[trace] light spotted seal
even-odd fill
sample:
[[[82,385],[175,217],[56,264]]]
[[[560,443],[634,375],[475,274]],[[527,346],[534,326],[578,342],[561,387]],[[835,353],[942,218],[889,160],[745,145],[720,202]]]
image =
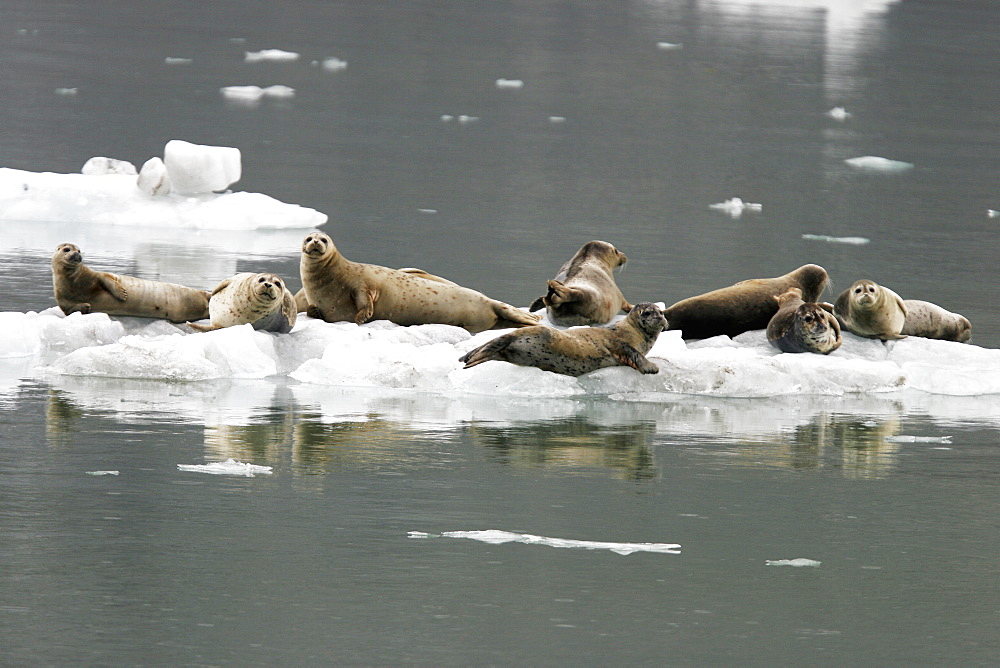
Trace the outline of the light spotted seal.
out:
[[[476,291],[442,280],[437,280],[382,266],[353,262],[341,255],[328,235],[316,232],[305,237],[302,247],[300,270],[309,315],[330,322],[350,321],[360,324],[373,320],[388,320],[400,325],[439,323],[462,327],[473,333],[496,328],[525,327],[537,324],[539,318],[507,304],[490,298]]]
[[[585,327],[563,330],[542,326],[529,327],[505,334],[465,354],[459,359],[469,368],[487,361],[503,361],[522,366],[532,366],[564,375],[577,376],[610,366],[628,366],[644,374],[658,373],[659,368],[645,357],[667,324],[659,307],[651,303],[641,303],[633,307],[625,319],[608,327]]]
[[[211,294],[209,302],[209,314],[211,326],[188,322],[189,327],[203,332],[241,324],[250,324],[255,330],[286,333],[294,326],[297,312],[295,298],[278,275],[267,273],[245,273],[238,274],[221,282]]]
[[[893,291],[870,280],[859,280],[839,295],[834,305],[834,313],[843,328],[859,336],[884,340],[893,340],[906,338],[901,332],[907,315],[907,309],[902,299]]]
[[[720,335],[735,336],[746,331],[765,329],[778,309],[776,298],[792,287],[801,289],[803,301],[816,302],[829,281],[827,273],[821,266],[808,264],[782,276],[772,278],[744,280],[731,286],[679,301],[664,310],[664,314],[671,330],[681,330],[684,339],[701,339]]]
[[[823,354],[828,354],[841,346],[842,342],[841,330],[837,319],[820,304],[813,302],[804,302],[801,297],[802,291],[798,288],[791,288],[775,299],[780,307],[767,326],[766,335],[769,342],[783,352],[798,353],[809,352]]]
[[[613,270],[626,264],[627,257],[608,242],[594,240],[583,245],[572,258],[560,268],[555,278],[547,282],[548,293],[534,301],[529,310],[536,311],[545,307],[550,321],[561,326],[600,325],[608,324],[617,313],[630,311],[632,306],[625,298],[615,282]]]
[[[130,276],[96,271],[84,265],[81,251],[75,244],[65,243],[57,246],[51,262],[55,297],[58,305],[68,315],[75,312],[87,313],[102,312],[110,315],[155,318],[178,322],[207,318],[209,314],[209,292],[171,283],[152,281]]]
[[[901,334],[927,338],[963,342],[970,342],[972,334],[970,321],[962,315],[951,312],[935,304],[919,300],[903,300],[906,311],[906,315]]]

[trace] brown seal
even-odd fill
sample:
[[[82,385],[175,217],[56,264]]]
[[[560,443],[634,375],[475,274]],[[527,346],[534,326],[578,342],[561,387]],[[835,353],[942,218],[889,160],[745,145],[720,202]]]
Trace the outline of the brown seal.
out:
[[[935,304],[919,300],[903,300],[907,312],[901,334],[928,338],[962,342],[967,342],[971,340],[971,324],[968,319],[959,314],[951,312]]]
[[[251,324],[254,330],[288,333],[295,324],[297,311],[295,298],[278,275],[267,273],[247,273],[238,274],[221,282],[210,295],[209,307],[210,326],[188,322],[189,327],[203,332],[243,324]]]
[[[834,305],[834,313],[843,328],[859,336],[884,340],[894,340],[906,337],[901,333],[907,313],[903,300],[893,291],[870,280],[859,280],[839,295]]]
[[[386,267],[349,261],[340,254],[330,237],[323,233],[312,233],[303,240],[300,269],[309,315],[330,322],[350,321],[358,324],[381,319],[404,325],[439,323],[462,327],[473,333],[496,328],[525,327],[537,324],[538,317],[522,311],[508,304],[491,299],[479,292],[441,280],[437,280]]]
[[[608,327],[588,327],[560,330],[544,326],[529,327],[505,334],[465,354],[460,359],[469,368],[487,361],[503,361],[522,366],[532,366],[564,375],[577,376],[610,366],[628,366],[645,374],[657,373],[659,368],[645,357],[667,324],[659,307],[651,303],[642,303],[634,306],[626,318]]]
[[[746,331],[765,329],[778,309],[778,303],[774,299],[793,287],[801,289],[803,301],[816,302],[828,283],[828,274],[820,265],[808,264],[782,276],[772,278],[744,280],[734,285],[682,300],[665,309],[664,314],[671,330],[681,330],[684,339],[702,339],[720,335],[735,336]]]
[[[803,302],[801,288],[791,288],[775,299],[779,306],[777,313],[771,319],[765,331],[769,342],[783,352],[798,353],[806,352],[828,354],[841,346],[842,342],[841,330],[837,319],[821,305],[815,302]]]
[[[545,306],[550,321],[559,326],[603,325],[611,321],[617,313],[630,311],[632,306],[624,297],[614,279],[613,270],[627,263],[627,257],[611,244],[603,241],[593,240],[582,246],[572,258],[561,267],[554,279],[548,281],[548,291],[546,295],[535,300],[529,310],[536,311]]]
[[[156,318],[179,322],[209,318],[209,292],[171,283],[151,281],[135,277],[92,270],[84,264],[80,249],[74,244],[65,243],[57,246],[51,264],[56,302],[66,315],[78,311],[82,313],[101,312],[111,315]]]

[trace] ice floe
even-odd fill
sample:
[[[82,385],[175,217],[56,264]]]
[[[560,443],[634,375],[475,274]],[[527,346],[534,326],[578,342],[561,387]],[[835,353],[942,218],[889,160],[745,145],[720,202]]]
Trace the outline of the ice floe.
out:
[[[346,69],[348,65],[347,61],[334,57],[328,57],[320,61],[313,61],[311,65],[321,67],[324,71],[331,72],[338,72]]]
[[[84,167],[86,173],[64,174],[0,168],[0,220],[13,222],[88,223],[100,225],[237,230],[311,228],[324,224],[328,216],[310,208],[285,203],[261,193],[222,191],[241,177],[240,150],[230,147],[205,146],[174,140],[166,145],[164,158],[154,157],[146,162],[137,177],[128,162],[102,157],[89,160]]]
[[[819,567],[822,562],[804,558],[797,558],[793,559],[766,560],[764,565],[771,566],[809,567]]]
[[[836,120],[840,121],[844,121],[853,115],[846,111],[844,107],[837,106],[831,109],[826,113],[827,116]]]
[[[915,166],[911,163],[890,159],[883,157],[870,155],[846,159],[844,162],[851,167],[859,170],[877,172],[885,172],[889,173],[907,171]]]
[[[495,81],[496,87],[500,89],[518,89],[523,88],[524,84],[523,80],[517,79],[510,79],[500,78]]]
[[[740,197],[734,197],[723,202],[709,205],[709,209],[723,211],[734,218],[739,218],[745,211],[758,212],[762,211],[762,204],[758,203],[744,202]]]
[[[293,62],[298,60],[300,56],[299,53],[277,49],[266,49],[252,52],[251,51],[245,52],[245,62],[251,62],[253,63],[266,61],[275,62]]]
[[[825,235],[808,234],[804,234],[800,237],[805,240],[820,241],[830,243],[846,244],[851,245],[862,245],[870,243],[870,239],[865,237],[853,236],[841,237]]]
[[[248,477],[254,477],[259,474],[272,474],[272,467],[268,466],[262,466],[236,461],[230,458],[222,462],[217,462],[200,465],[193,465],[177,464],[178,469],[182,471],[208,473],[206,474],[239,476]]]
[[[594,541],[557,538],[498,530],[475,530],[471,531],[447,531],[437,535],[412,530],[407,534],[411,538],[431,538],[435,537],[464,538],[492,544],[502,544],[511,542],[560,548],[570,548],[590,550],[606,550],[625,556],[640,552],[648,552],[670,554],[680,554],[681,545],[669,543],[629,543]]]

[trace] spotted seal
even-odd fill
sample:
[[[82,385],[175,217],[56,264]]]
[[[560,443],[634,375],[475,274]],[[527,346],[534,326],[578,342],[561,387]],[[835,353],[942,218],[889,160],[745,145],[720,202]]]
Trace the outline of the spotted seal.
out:
[[[125,275],[96,271],[83,264],[83,257],[78,245],[64,243],[57,246],[51,261],[54,291],[57,304],[68,315],[75,312],[87,313],[98,312],[119,316],[133,316],[164,319],[174,322],[203,319],[209,316],[209,292],[172,283],[153,281]]]
[[[307,235],[303,242],[300,265],[302,282],[309,315],[331,322],[350,321],[358,324],[381,319],[404,325],[438,323],[459,326],[473,333],[496,328],[525,327],[537,324],[539,318],[507,304],[490,298],[476,291],[442,280],[437,280],[386,267],[349,261],[339,252],[328,235],[318,232]]]
[[[545,307],[550,321],[559,326],[606,325],[617,313],[630,311],[632,306],[625,298],[615,282],[612,270],[625,265],[628,257],[609,242],[594,240],[583,245],[572,258],[561,267],[555,278],[547,282],[548,293],[534,301],[529,310],[533,312]]]
[[[659,307],[651,303],[641,303],[634,306],[625,319],[608,327],[585,327],[562,330],[544,326],[529,327],[505,334],[463,355],[460,359],[469,368],[487,361],[503,361],[522,366],[532,366],[564,375],[577,376],[610,366],[628,366],[644,374],[658,373],[659,368],[645,357],[667,323]]]
[[[813,302],[804,302],[801,297],[802,291],[798,288],[791,288],[775,299],[779,306],[777,313],[771,319],[766,330],[766,335],[769,342],[783,352],[798,353],[809,352],[823,354],[828,354],[841,346],[842,342],[841,330],[837,319],[820,304]]]
[[[959,314],[951,312],[933,303],[919,300],[903,300],[906,311],[905,321],[901,331],[901,335],[907,335],[960,342],[967,342],[971,340],[972,334],[970,321],[965,317]]]
[[[816,302],[829,281],[827,273],[822,267],[814,264],[806,264],[780,277],[745,280],[730,286],[678,301],[663,311],[671,330],[681,330],[685,339],[702,339],[720,335],[735,336],[746,331],[765,329],[779,307],[775,299],[792,287],[802,290],[802,299],[807,302]]]
[[[280,277],[274,274],[244,272],[222,281],[211,294],[209,304],[210,325],[187,322],[190,327],[203,332],[241,324],[251,324],[254,330],[288,333],[295,324],[297,311],[294,295],[289,291]]]

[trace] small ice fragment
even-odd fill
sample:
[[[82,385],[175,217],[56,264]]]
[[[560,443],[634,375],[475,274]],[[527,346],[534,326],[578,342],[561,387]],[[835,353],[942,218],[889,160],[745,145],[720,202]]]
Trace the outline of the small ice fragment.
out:
[[[80,172],[85,175],[110,175],[117,174],[134,176],[138,174],[135,167],[131,162],[106,157],[91,157],[84,165]]]
[[[171,193],[171,182],[165,165],[162,159],[158,157],[154,157],[144,163],[137,178],[137,186],[140,190],[148,195],[156,197]]]
[[[524,86],[524,82],[519,79],[507,79],[501,78],[496,80],[495,84],[498,89],[519,89]]]
[[[75,87],[70,88],[68,87],[61,87],[55,89],[55,94],[62,96],[74,96],[78,94],[79,89]]]
[[[910,163],[877,156],[862,156],[860,157],[846,159],[845,163],[856,169],[871,171],[894,172],[905,171],[911,169],[914,165]]]
[[[320,64],[324,71],[333,72],[340,71],[346,69],[348,65],[348,62],[335,57],[327,57]]]
[[[273,85],[262,89],[262,94],[267,97],[282,99],[287,99],[295,96],[295,89],[284,85]]]
[[[830,243],[835,243],[855,245],[862,245],[870,243],[870,239],[863,237],[837,237],[826,235],[804,234],[800,237],[807,240],[822,241]]]
[[[247,86],[228,86],[220,89],[222,95],[228,99],[247,102],[258,101],[263,97],[264,92],[261,87],[253,85]]]
[[[451,531],[442,533],[441,537],[466,538],[492,544],[499,544],[514,542],[561,548],[576,548],[592,550],[599,549],[608,550],[617,554],[628,555],[638,552],[651,552],[673,554],[679,554],[681,545],[677,544],[657,543],[625,543],[590,541],[555,538],[497,530],[479,530],[475,531]]]
[[[110,475],[117,476],[119,475],[119,471],[115,470],[97,470],[93,471],[87,471],[86,473],[87,475],[98,476]]]
[[[550,123],[557,124],[566,122],[566,117],[560,116],[549,116],[548,119]]]
[[[231,458],[223,462],[218,462],[201,465],[190,465],[178,464],[178,469],[183,471],[208,473],[218,475],[233,475],[249,477],[253,477],[257,474],[272,474],[272,467],[268,466],[260,466],[248,463],[238,462]]]
[[[885,437],[885,442],[896,443],[935,443],[950,444],[953,436],[939,436],[941,437],[929,436],[901,435]]]
[[[853,115],[846,111],[844,107],[838,107],[833,108],[825,114],[829,117],[842,122]]]
[[[418,209],[418,212],[423,214],[427,214],[429,215],[438,213],[439,212],[435,209],[425,209],[421,208],[423,209]]]
[[[756,203],[744,202],[740,197],[734,197],[724,202],[713,204],[709,206],[710,209],[723,211],[734,218],[740,217],[744,211],[749,211],[758,212],[762,211],[762,204]]]
[[[657,49],[662,50],[678,50],[683,48],[683,44],[679,43],[674,43],[663,41],[659,41],[661,42],[657,42]]]
[[[284,62],[290,62],[298,60],[301,54],[277,49],[265,49],[260,51],[245,53],[245,62],[259,62],[263,61]]]
[[[424,532],[418,531],[408,531],[408,538],[417,538],[424,539],[432,537],[432,534]]]
[[[454,120],[454,116],[445,114],[440,117],[441,121],[446,123],[451,121]]]
[[[165,57],[165,64],[170,65],[176,66],[183,65],[189,65],[193,64],[193,59],[189,58],[177,57]]]
[[[460,115],[458,118],[458,122],[462,124],[467,124],[475,122],[479,120],[479,117],[475,116],[464,115]]]
[[[989,218],[996,218],[1000,217],[1000,211],[996,210],[988,209],[987,214]]]
[[[819,567],[822,562],[804,558],[794,558],[796,559],[766,560],[764,565],[771,566],[780,566],[803,567]]]

